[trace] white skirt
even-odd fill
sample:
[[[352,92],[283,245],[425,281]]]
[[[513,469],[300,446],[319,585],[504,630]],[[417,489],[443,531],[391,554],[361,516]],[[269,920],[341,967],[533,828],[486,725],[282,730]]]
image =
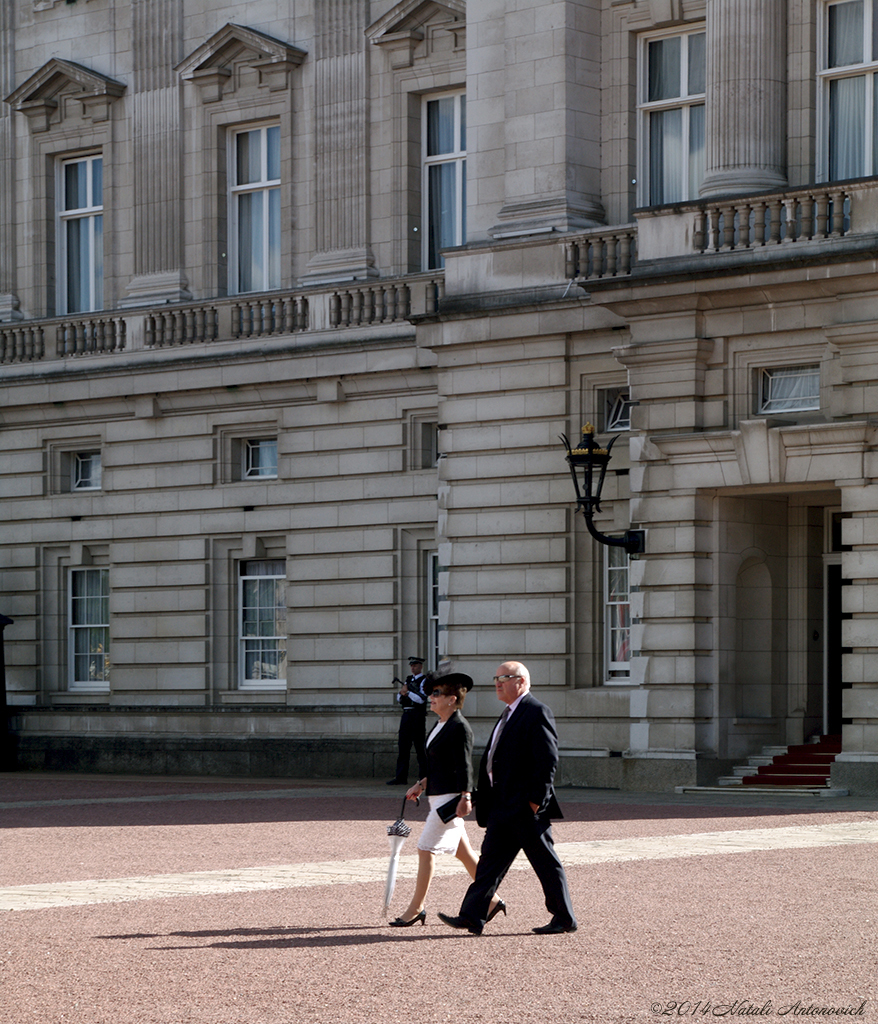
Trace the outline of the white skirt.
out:
[[[464,834],[464,820],[459,817],[455,817],[447,824],[442,821],[436,809],[459,794],[450,793],[442,795],[428,795],[430,810],[416,848],[436,854],[456,854],[460,841]]]

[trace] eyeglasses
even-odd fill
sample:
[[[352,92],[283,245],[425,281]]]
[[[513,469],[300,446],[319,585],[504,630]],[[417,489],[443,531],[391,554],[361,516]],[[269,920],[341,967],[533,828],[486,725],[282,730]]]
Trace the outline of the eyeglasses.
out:
[[[496,684],[499,681],[507,680],[512,679],[518,679],[522,678],[521,676],[512,674],[504,674],[506,675],[493,676],[492,682]]]
[[[450,694],[446,694],[439,690],[433,690],[430,695],[431,698],[435,697],[446,696],[453,696]]]

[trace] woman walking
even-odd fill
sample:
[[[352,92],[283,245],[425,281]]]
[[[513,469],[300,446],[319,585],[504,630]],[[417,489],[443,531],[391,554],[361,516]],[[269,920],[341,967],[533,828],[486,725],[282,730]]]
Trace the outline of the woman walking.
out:
[[[466,835],[463,818],[472,811],[472,763],[473,735],[469,724],[461,713],[466,694],[473,686],[473,679],[463,673],[450,673],[434,680],[432,689],[428,683],[429,707],[439,720],[426,740],[427,774],[406,792],[407,799],[414,800],[426,792],[430,810],[418,843],[419,862],[414,894],[406,912],[389,923],[395,927],[408,927],[417,923],[426,924],[424,904],[434,872],[435,856],[439,853],[454,854],[462,863],[471,877],[475,877],[477,858]],[[457,797],[456,813],[446,824],[437,810]],[[501,911],[506,914],[505,902],[495,896],[490,906],[488,921]]]

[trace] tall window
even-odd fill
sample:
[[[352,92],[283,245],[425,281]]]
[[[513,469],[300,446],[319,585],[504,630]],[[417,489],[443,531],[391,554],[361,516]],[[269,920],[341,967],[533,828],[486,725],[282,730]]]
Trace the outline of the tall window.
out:
[[[822,136],[825,153],[821,168],[823,176],[833,181],[878,174],[878,134],[875,123],[878,112],[878,0],[840,0],[827,4],[824,28],[822,84],[823,90],[823,114],[825,126]]]
[[[249,560],[241,563],[239,585],[239,676],[241,689],[286,689],[286,654],[287,632],[285,592],[285,564],[283,559],[270,560]]]
[[[231,149],[231,274],[232,290],[241,293],[279,288],[281,283],[280,266],[281,210],[280,203],[280,128],[276,124],[233,133]]]
[[[69,576],[69,684],[70,690],[108,690],[110,665],[109,604],[109,572],[106,568],[71,569]]]
[[[101,309],[103,305],[103,243],[102,158],[97,155],[83,158],[63,161],[60,166],[59,209],[58,213],[59,265],[59,306],[61,312],[71,313]]]
[[[424,136],[424,176],[423,191],[424,201],[423,222],[425,226],[424,239],[424,258],[425,270],[445,266],[440,253],[441,248],[461,245],[466,239],[466,98],[464,92],[425,99],[423,116]]]
[[[705,32],[697,31],[642,40],[640,67],[640,190],[639,203],[650,205],[678,202],[697,197],[704,174],[705,158],[704,98],[705,86]]]
[[[607,546],[605,557],[605,661],[607,681],[627,681],[630,673],[630,616],[629,593],[629,558],[624,548]]]

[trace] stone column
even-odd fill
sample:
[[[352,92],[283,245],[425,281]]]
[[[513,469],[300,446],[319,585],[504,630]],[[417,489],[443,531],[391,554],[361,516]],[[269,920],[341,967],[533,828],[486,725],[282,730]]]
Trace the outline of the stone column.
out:
[[[842,716],[849,723],[843,725],[842,750],[832,767],[831,782],[834,787],[848,788],[855,795],[878,795],[878,484],[863,485],[858,483],[842,489],[842,507],[846,516],[842,524],[842,544],[850,549],[842,553],[842,575],[847,584],[842,589],[842,610],[848,617],[842,620],[842,680],[850,687],[843,692]],[[865,470],[874,474],[874,464]],[[866,459],[874,463],[871,452]]]
[[[183,268],[182,211],[182,93],[175,67],[182,55],[182,6],[175,0],[133,0],[132,11],[133,84],[130,100],[132,109],[134,276],[128,284],[121,306],[182,301],[191,298]]]
[[[10,105],[0,102],[0,322],[21,319],[16,293],[15,226],[15,185],[14,178],[15,156],[14,117],[13,109]],[[0,99],[9,95],[14,89],[14,68],[15,44],[14,17],[15,5],[0,2]]]
[[[467,82],[468,132],[467,192],[468,241],[479,241],[574,230],[604,222],[601,200],[601,135],[600,104],[601,4],[596,0],[520,0],[512,5],[495,0],[470,0],[467,5]]]
[[[377,275],[369,243],[369,126],[367,13],[365,0],[320,0],[314,5],[315,27],[313,70],[316,167],[315,172],[315,211],[316,251],[309,263],[305,278],[311,283],[362,279]]]
[[[787,136],[786,113],[786,0],[707,0],[706,59],[706,163],[704,179],[700,191],[703,196],[777,190],[787,186],[785,150]]]
[[[632,527],[647,529],[647,552],[632,559],[630,568],[631,650],[630,738],[623,760],[627,788],[657,788],[694,783],[698,778],[698,754],[716,753],[717,739],[711,696],[715,642],[711,593],[714,577],[711,497],[701,493],[698,466],[688,464],[682,472],[652,439],[700,431],[715,418],[716,411],[705,399],[705,377],[714,342],[697,336],[699,325],[691,315],[654,315],[629,319],[633,344],[612,351],[627,369],[632,398],[639,403],[632,411],[631,461],[629,514]]]

